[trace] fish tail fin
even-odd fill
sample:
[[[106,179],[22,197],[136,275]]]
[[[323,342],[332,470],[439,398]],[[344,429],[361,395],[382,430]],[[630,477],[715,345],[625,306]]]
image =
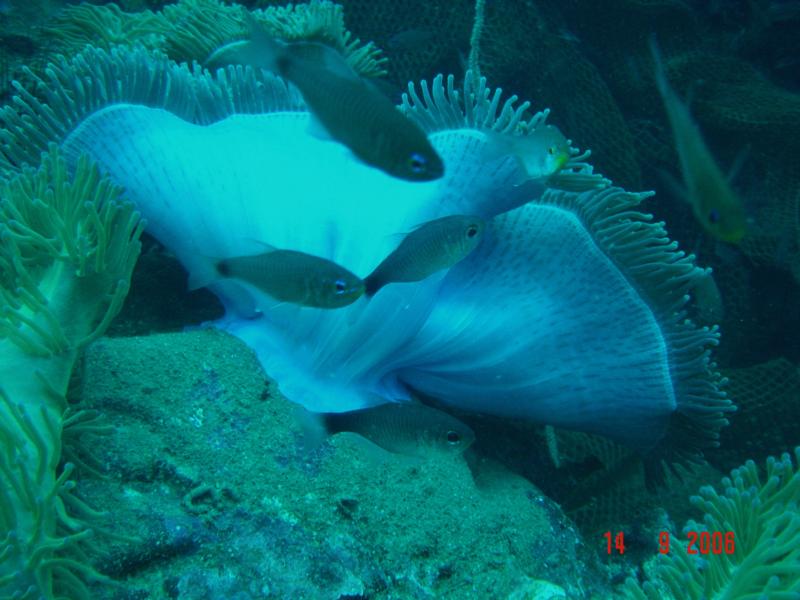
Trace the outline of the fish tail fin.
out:
[[[230,64],[250,65],[255,68],[261,68],[283,76],[282,68],[288,59],[284,44],[272,38],[264,28],[249,11],[245,10],[244,15],[250,34],[250,38],[226,44],[217,49],[204,61],[204,65],[210,69],[223,68]]]
[[[226,276],[226,270],[221,260],[206,257],[200,261],[191,269],[187,285],[190,292],[207,286],[221,278]]]
[[[291,59],[283,44],[271,37],[262,24],[258,22],[250,12],[246,10],[244,12],[250,35],[250,43],[247,51],[250,64],[253,64],[282,76],[287,72],[290,66]]]
[[[365,288],[364,297],[371,298],[380,289],[381,285],[377,279],[372,277],[372,276],[368,276],[363,280]]]
[[[312,412],[300,405],[296,405],[293,410],[294,416],[300,426],[302,433],[302,439],[301,443],[304,451],[309,454],[320,447],[330,434],[326,422],[325,413],[318,413]]]

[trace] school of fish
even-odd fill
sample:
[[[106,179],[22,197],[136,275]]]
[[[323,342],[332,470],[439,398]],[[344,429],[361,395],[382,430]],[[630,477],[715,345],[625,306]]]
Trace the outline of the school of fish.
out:
[[[216,51],[206,63],[209,67],[237,63],[271,71],[298,88],[310,112],[312,133],[344,145],[358,160],[395,178],[416,182],[431,182],[443,176],[446,166],[421,128],[399,111],[381,91],[355,73],[336,50],[316,42],[285,42],[273,39],[248,12],[250,38]],[[453,215],[424,222],[403,237],[373,270],[363,277],[328,259],[287,248],[267,247],[262,253],[213,259],[208,279],[193,286],[207,285],[218,278],[232,278],[273,298],[277,304],[286,303],[319,309],[340,309],[379,292],[388,285],[417,283],[458,264],[479,246],[489,225],[477,215]],[[698,220],[711,234],[723,241],[736,243],[746,234],[744,210],[712,157],[686,107],[669,86],[655,40],[651,40],[655,77],[673,133],[688,199]],[[343,413],[315,415],[326,436],[350,430],[393,452],[414,454],[434,448],[460,452],[469,446],[475,436],[468,427],[452,416],[420,404],[390,403],[371,408]],[[515,135],[485,131],[484,161],[513,159],[517,164],[518,184],[532,180],[545,181],[566,166],[571,156],[571,143],[556,126],[543,124]]]

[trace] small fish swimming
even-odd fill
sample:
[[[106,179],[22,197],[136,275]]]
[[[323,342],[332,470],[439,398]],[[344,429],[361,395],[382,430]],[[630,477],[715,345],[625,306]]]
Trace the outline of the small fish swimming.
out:
[[[278,301],[316,308],[331,309],[344,307],[354,302],[363,295],[365,288],[363,281],[345,268],[329,260],[298,251],[272,249],[260,254],[226,258],[216,261],[213,266],[216,277],[239,279],[259,289]],[[195,279],[189,283],[192,290],[208,283]]]
[[[727,178],[722,172],[708,149],[696,124],[692,118],[687,107],[678,97],[669,84],[655,38],[650,37],[650,47],[655,65],[655,78],[672,130],[683,179],[686,187],[686,196],[697,219],[706,230],[720,240],[731,243],[737,243],[744,237],[747,228],[746,215],[741,202],[731,188]]]
[[[493,132],[486,133],[489,141],[486,153],[489,160],[498,157],[511,155],[516,159],[522,175],[522,180],[545,179],[559,171],[565,166],[571,156],[569,141],[555,125],[542,125],[523,135],[504,135]]]
[[[436,33],[431,28],[425,27],[417,27],[400,31],[391,36],[388,40],[387,44],[392,50],[405,52],[424,51],[433,43],[436,38]]]
[[[700,324],[707,325],[718,324],[724,317],[724,306],[721,293],[711,271],[708,271],[696,279],[693,285],[691,294],[694,298],[697,315]]]
[[[343,432],[352,432],[361,436],[387,451],[408,456],[425,457],[435,453],[457,454],[466,450],[474,441],[474,433],[466,424],[444,412],[422,404],[409,402],[392,402],[354,411],[335,413],[308,413],[310,417],[318,420],[323,431],[318,433],[333,435]]]
[[[328,136],[346,146],[363,162],[398,178],[411,181],[432,181],[444,175],[444,163],[421,128],[400,112],[387,97],[352,71],[341,55],[332,48],[312,42],[284,43],[274,40],[252,16],[245,10],[251,30],[251,40],[224,47],[209,58],[209,66],[235,62],[247,64],[274,72],[297,87],[317,122]]]
[[[371,296],[384,286],[390,283],[421,281],[436,272],[452,266],[460,261],[473,251],[481,240],[486,227],[485,221],[481,217],[464,215],[454,215],[433,220],[425,223],[404,237],[396,249],[387,256],[364,280],[366,296]]]

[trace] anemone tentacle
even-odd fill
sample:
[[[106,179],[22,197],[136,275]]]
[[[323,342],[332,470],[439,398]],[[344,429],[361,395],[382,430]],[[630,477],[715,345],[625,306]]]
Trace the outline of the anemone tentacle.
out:
[[[287,41],[301,40],[321,42],[338,50],[355,72],[368,77],[375,77],[387,74],[384,66],[387,60],[372,42],[363,43],[345,28],[343,7],[328,0],[313,0],[306,3],[272,6],[251,13],[254,18],[263,25],[269,34]],[[167,53],[175,60],[188,62],[198,60],[203,63],[223,47],[237,44],[249,38],[249,29],[243,13],[246,9],[238,5],[227,6],[216,0],[184,0],[176,4],[166,6],[163,11],[166,21],[177,24],[165,32]]]
[[[685,317],[690,292],[695,284],[708,271],[695,265],[694,256],[685,254],[668,236],[663,222],[652,222],[652,216],[637,210],[638,203],[653,194],[621,193],[613,188],[597,194],[593,201],[588,202],[573,194],[556,191],[545,194],[540,202],[570,209],[577,214],[607,256],[613,260],[654,313],[665,341],[672,384],[676,399],[676,412],[671,416],[668,431],[659,445],[651,454],[651,464],[698,461],[704,449],[718,446],[718,431],[728,423],[724,415],[734,412],[735,406],[722,390],[726,382],[711,359],[711,349],[719,343],[719,327],[699,327]],[[657,466],[652,474],[658,476]]]
[[[90,597],[83,578],[102,579],[90,565],[81,548],[92,534],[90,509],[71,494],[73,465],[67,462],[59,475],[56,470],[60,459],[67,389],[72,369],[82,348],[103,333],[120,308],[140,249],[139,238],[144,227],[132,205],[120,200],[121,190],[105,177],[86,156],[78,159],[71,177],[65,160],[53,143],[37,171],[27,167],[13,179],[0,179],[0,326],[0,530],[6,533],[0,538],[0,597],[23,598]]]
[[[132,48],[116,47],[108,51],[90,47],[71,58],[60,56],[46,68],[43,78],[26,68],[26,74],[34,84],[31,90],[14,81],[13,85],[17,92],[13,104],[3,107],[0,113],[0,174],[10,174],[25,165],[36,165],[50,142],[60,143],[90,116],[104,108],[122,104],[139,105],[163,109],[187,121],[208,124],[233,114],[301,110],[304,104],[298,93],[276,77],[239,66],[219,70],[213,76],[195,65],[192,71],[185,65],[177,65],[162,53],[137,46]]]

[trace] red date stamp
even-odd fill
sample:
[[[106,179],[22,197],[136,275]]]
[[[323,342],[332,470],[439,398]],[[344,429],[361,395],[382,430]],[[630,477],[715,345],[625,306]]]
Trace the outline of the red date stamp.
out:
[[[733,531],[722,532],[718,531],[711,532],[705,531],[700,532],[690,531],[686,534],[687,539],[686,552],[691,555],[728,554],[735,554],[735,536]],[[624,532],[613,533],[608,531],[603,534],[606,539],[606,548],[608,555],[615,551],[619,554],[624,554],[625,550]],[[660,554],[666,554],[670,553],[670,532],[661,531],[658,540]]]

